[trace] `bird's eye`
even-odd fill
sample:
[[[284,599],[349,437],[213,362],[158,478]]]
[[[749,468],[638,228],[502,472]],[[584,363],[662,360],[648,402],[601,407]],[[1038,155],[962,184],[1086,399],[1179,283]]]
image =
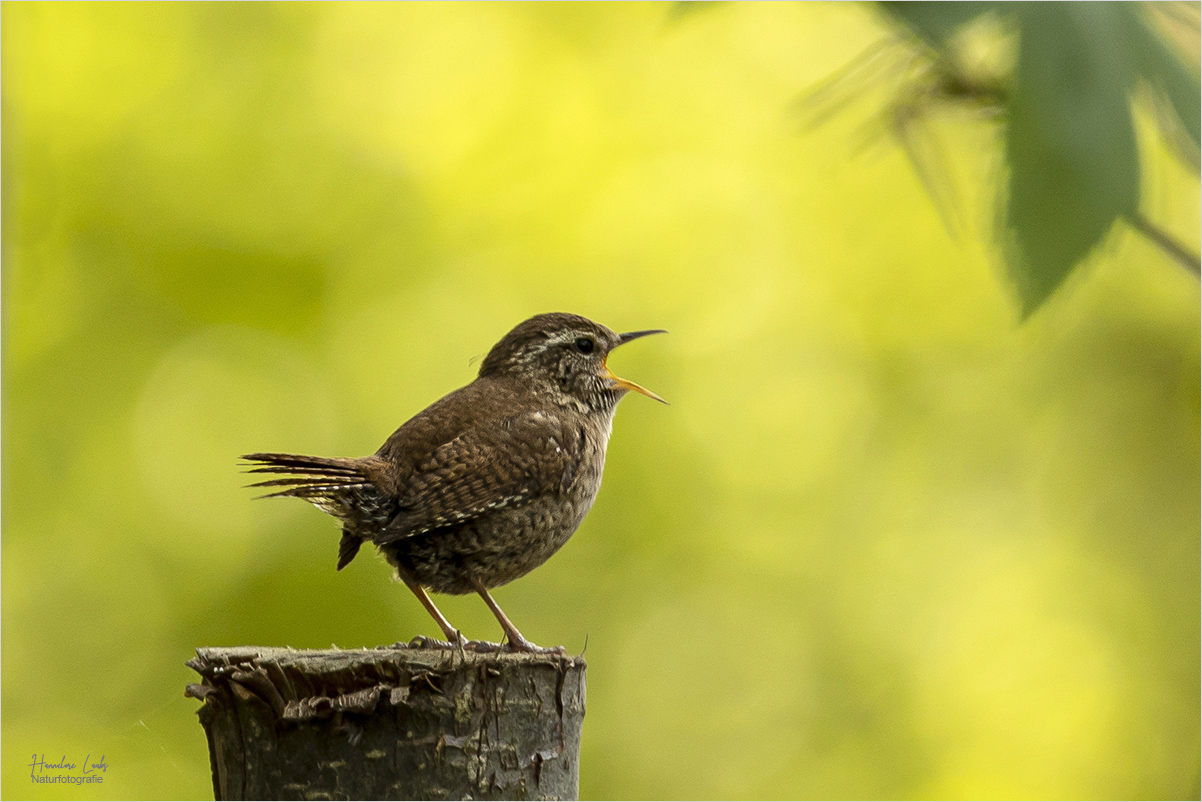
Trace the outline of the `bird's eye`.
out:
[[[574,344],[577,350],[583,354],[589,354],[593,352],[595,345],[593,340],[587,337],[581,337],[576,339]]]

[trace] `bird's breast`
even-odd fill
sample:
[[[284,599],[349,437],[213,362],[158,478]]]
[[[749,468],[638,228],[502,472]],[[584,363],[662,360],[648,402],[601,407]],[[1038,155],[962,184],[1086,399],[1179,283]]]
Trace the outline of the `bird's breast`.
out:
[[[574,530],[590,507],[600,487],[611,422],[598,416],[586,416],[573,409],[543,408],[526,413],[513,431],[514,438],[525,437],[532,446],[533,455],[540,463],[537,472],[543,476],[542,495],[563,505],[561,517],[564,527]]]

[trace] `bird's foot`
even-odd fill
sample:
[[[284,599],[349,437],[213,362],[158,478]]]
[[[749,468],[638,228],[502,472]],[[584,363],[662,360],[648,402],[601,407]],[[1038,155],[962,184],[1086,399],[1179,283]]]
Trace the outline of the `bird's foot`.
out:
[[[409,648],[426,649],[457,649],[459,644],[426,636],[417,636],[408,643]]]
[[[564,646],[548,647],[540,647],[523,638],[519,640],[508,638],[502,648],[503,651],[513,653],[548,654],[560,656],[566,655],[566,650]]]
[[[466,651],[484,654],[501,652],[503,648],[502,644],[484,641],[468,641],[464,646]]]
[[[455,650],[461,650],[481,654],[501,652],[504,648],[501,644],[484,641],[468,640],[460,633],[455,642],[423,636],[416,637],[408,643],[409,648],[417,648]]]

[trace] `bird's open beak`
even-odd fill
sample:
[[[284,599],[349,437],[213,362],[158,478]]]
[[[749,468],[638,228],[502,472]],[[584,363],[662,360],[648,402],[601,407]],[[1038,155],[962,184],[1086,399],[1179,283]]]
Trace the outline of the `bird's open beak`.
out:
[[[653,392],[631,381],[618,377],[605,365],[606,374],[616,388],[639,393],[667,405],[668,402]],[[623,345],[629,342],[644,336],[661,333],[667,333],[667,330],[644,330],[619,334],[619,345]]]

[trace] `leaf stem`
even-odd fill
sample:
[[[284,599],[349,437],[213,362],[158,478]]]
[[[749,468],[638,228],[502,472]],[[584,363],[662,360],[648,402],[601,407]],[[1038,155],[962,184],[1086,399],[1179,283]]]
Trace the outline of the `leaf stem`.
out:
[[[1191,251],[1172,236],[1139,212],[1127,218],[1134,229],[1145,236],[1181,265],[1198,277],[1202,274],[1202,258],[1196,253]]]

